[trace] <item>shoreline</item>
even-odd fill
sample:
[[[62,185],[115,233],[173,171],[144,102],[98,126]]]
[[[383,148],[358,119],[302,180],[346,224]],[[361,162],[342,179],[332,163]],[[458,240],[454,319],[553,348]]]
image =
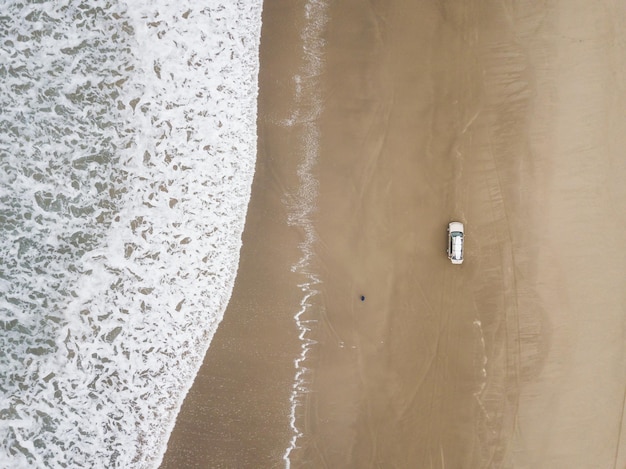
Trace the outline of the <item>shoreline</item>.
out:
[[[199,467],[277,467],[294,433],[289,418],[289,404],[295,376],[294,361],[302,347],[293,318],[302,302],[301,275],[291,270],[301,256],[299,246],[305,237],[300,227],[289,225],[289,208],[284,199],[299,191],[298,162],[289,155],[297,132],[289,122],[296,107],[293,78],[298,72],[301,60],[300,45],[301,11],[288,0],[264,4],[260,52],[259,92],[257,128],[258,132],[258,151],[251,198],[249,203],[237,276],[229,305],[214,336],[201,368],[182,406],[160,468]],[[294,21],[283,21],[290,16]]]

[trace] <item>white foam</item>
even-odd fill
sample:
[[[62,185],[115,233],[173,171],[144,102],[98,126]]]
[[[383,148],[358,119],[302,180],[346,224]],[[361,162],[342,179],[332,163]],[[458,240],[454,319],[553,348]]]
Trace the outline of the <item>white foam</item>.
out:
[[[80,3],[63,1],[25,6],[18,2],[6,2],[0,29],[1,78],[0,197],[3,237],[0,252],[0,337],[2,373],[0,379],[0,461],[14,467],[156,467],[160,462],[175,418],[226,308],[235,278],[256,153],[256,113],[258,58],[262,1],[214,1],[207,7],[190,1],[140,0],[125,6],[98,0]]]
[[[304,239],[300,245],[301,256],[296,264],[292,267],[292,271],[303,275],[305,279],[299,286],[303,293],[300,308],[294,317],[299,332],[300,352],[294,361],[295,374],[290,399],[290,424],[292,431],[292,437],[283,456],[286,469],[291,467],[291,454],[298,446],[298,441],[303,435],[299,425],[298,412],[302,404],[302,395],[307,392],[307,372],[306,361],[312,346],[316,343],[309,337],[311,319],[308,318],[314,297],[319,293],[318,288],[321,281],[312,268],[311,262],[317,237],[313,222],[313,215],[316,209],[318,184],[314,174],[314,169],[319,156],[319,130],[317,121],[322,109],[322,99],[318,79],[324,66],[323,53],[323,34],[326,26],[328,4],[323,0],[308,0],[305,6],[305,25],[301,34],[304,59],[301,72],[295,77],[294,88],[295,102],[301,105],[295,108],[294,115],[282,123],[287,126],[301,125],[303,135],[300,145],[302,158],[297,170],[299,181],[299,190],[294,198],[286,202],[289,209],[288,222],[293,226],[299,227],[304,232]],[[304,80],[308,86],[303,86]],[[303,95],[305,88],[307,95]]]

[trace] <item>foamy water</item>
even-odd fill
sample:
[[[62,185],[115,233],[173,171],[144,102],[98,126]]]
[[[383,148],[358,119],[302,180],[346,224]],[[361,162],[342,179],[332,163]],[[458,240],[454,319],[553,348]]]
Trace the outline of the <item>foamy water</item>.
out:
[[[231,296],[256,155],[256,104],[262,0],[193,2],[145,1],[60,1],[30,5],[15,1],[4,2],[0,25],[0,409],[0,467],[156,467],[160,461],[176,415]]]
[[[308,337],[317,318],[312,310],[314,299],[319,292],[318,288],[320,280],[312,264],[317,237],[313,222],[313,216],[316,208],[318,184],[314,172],[319,154],[319,131],[317,120],[322,110],[322,101],[319,77],[324,66],[323,37],[327,22],[327,12],[328,6],[325,0],[309,0],[305,6],[304,26],[300,37],[302,44],[304,60],[300,72],[295,78],[294,89],[295,101],[298,105],[293,114],[283,125],[292,126],[297,125],[301,128],[300,161],[297,171],[299,182],[299,189],[293,198],[285,201],[288,208],[288,223],[302,230],[305,239],[299,244],[300,258],[292,268],[293,272],[300,275],[303,279],[299,285],[303,293],[299,309],[294,316],[300,339],[300,352],[294,361],[295,375],[290,401],[290,424],[293,434],[283,457],[287,469],[291,466],[291,453],[298,447],[298,441],[303,435],[300,417],[304,394],[308,391],[307,384],[308,370],[306,363],[311,348],[316,343]]]

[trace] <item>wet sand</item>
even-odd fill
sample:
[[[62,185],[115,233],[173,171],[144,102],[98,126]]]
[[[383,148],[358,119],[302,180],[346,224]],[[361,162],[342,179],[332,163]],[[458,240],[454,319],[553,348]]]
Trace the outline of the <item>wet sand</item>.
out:
[[[196,381],[182,409],[162,467],[284,467],[283,456],[293,434],[289,421],[290,399],[300,343],[293,319],[302,299],[301,278],[292,268],[301,256],[302,226],[287,223],[299,185],[297,153],[302,151],[302,136],[310,122],[289,120],[312,104],[292,91],[296,75],[324,105],[313,120],[320,138],[314,173],[318,183],[313,267],[321,281],[309,313],[316,321],[308,337],[317,341],[307,360],[309,391],[303,394],[295,425],[302,434],[290,456],[291,467],[558,468],[626,468],[624,401],[626,389],[625,321],[626,235],[626,145],[626,7],[616,1],[527,2],[341,1],[328,6],[322,75],[302,78],[302,32],[305,2],[268,1],[264,12],[259,107],[259,153],[238,278],[232,299]],[[466,260],[462,266],[451,266],[445,255],[445,227],[452,218],[466,223]]]

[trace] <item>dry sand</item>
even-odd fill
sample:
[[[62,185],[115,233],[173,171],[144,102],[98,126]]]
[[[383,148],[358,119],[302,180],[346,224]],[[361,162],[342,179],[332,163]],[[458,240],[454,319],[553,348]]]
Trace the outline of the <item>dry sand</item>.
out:
[[[626,388],[626,282],[626,156],[626,4],[619,1],[368,1],[346,0],[330,5],[324,36],[324,69],[320,76],[303,78],[323,100],[321,115],[313,113],[320,146],[314,172],[318,182],[313,268],[322,280],[311,310],[318,322],[309,336],[317,341],[307,361],[309,384],[295,422],[302,434],[290,455],[291,467],[506,468],[626,468],[624,404]],[[300,277],[291,268],[301,256],[302,226],[287,223],[300,182],[297,173],[303,136],[311,122],[289,120],[312,104],[291,91],[303,65],[301,36],[305,1],[267,1],[264,13],[259,109],[259,154],[239,273],[232,300],[179,417],[162,467],[284,467],[282,457],[290,442],[289,405],[299,344],[293,318],[301,302]],[[451,265],[445,255],[445,227],[452,218],[466,222],[466,261],[461,267]]]

